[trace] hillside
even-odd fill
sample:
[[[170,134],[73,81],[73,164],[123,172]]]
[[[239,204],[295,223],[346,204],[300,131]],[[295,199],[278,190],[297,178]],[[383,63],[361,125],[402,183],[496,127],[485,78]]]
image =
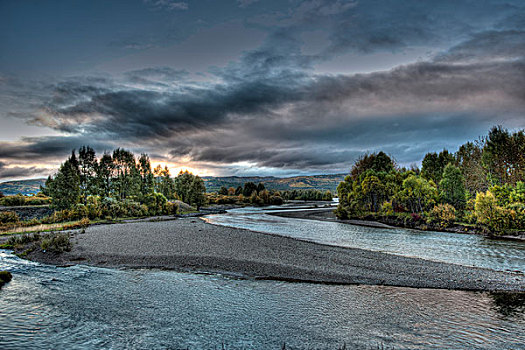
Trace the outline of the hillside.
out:
[[[44,184],[46,180],[44,177],[40,179],[24,180],[20,180],[4,182],[0,183],[0,191],[5,195],[15,195],[19,193],[26,195],[35,194],[40,191],[40,186]]]
[[[203,177],[208,192],[215,192],[219,190],[221,186],[230,187],[235,187],[242,186],[245,182],[263,183],[266,188],[280,190],[307,189],[329,190],[335,192],[336,187],[344,178],[345,174],[337,174],[333,175],[324,175],[302,176],[284,178],[270,177],[239,177],[235,176],[225,177]],[[44,184],[46,179],[21,180],[0,183],[0,191],[5,195],[14,195],[20,193],[27,195],[39,192],[40,186]]]

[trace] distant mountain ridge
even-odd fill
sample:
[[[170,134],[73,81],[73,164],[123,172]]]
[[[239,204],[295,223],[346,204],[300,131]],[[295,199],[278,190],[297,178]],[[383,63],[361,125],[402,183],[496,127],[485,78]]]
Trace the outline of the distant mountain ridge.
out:
[[[208,192],[217,192],[223,186],[228,188],[231,187],[237,188],[247,182],[263,183],[267,189],[284,190],[291,190],[295,189],[299,190],[312,189],[316,189],[324,191],[328,190],[335,192],[337,186],[344,178],[346,174],[332,174],[328,175],[297,176],[282,178],[270,176],[263,176],[241,177],[237,176],[217,177],[208,176],[202,177],[205,183]],[[5,195],[14,195],[20,193],[25,195],[34,194],[40,191],[40,186],[45,184],[46,178],[40,179],[24,180],[19,180],[0,183],[0,191]]]
[[[223,177],[203,177],[208,192],[215,192],[219,190],[221,186],[235,188],[242,185],[247,182],[263,183],[267,189],[284,190],[293,190],[316,189],[324,191],[329,190],[334,193],[339,183],[344,180],[345,174],[330,174],[328,175],[296,176],[292,177],[280,178],[271,176],[259,177],[261,176],[247,177],[239,177],[235,176]]]

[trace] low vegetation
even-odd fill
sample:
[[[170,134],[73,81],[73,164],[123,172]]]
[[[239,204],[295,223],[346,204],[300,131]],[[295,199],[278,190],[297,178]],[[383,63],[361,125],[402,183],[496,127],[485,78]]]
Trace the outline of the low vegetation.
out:
[[[0,196],[0,206],[30,206],[49,205],[52,199],[40,193],[36,195],[26,196],[20,194],[11,196]]]
[[[525,229],[525,134],[523,130],[512,133],[500,127],[493,127],[487,136],[475,142],[467,142],[454,154],[447,151],[426,154],[422,162],[422,167],[409,169],[398,167],[391,157],[382,152],[365,155],[355,163],[350,173],[338,187],[339,205],[336,211],[337,218],[368,218],[400,224],[410,227],[434,229],[445,228],[458,224],[473,227],[498,235],[514,232]]]
[[[49,232],[51,233],[41,234],[37,233],[17,235],[9,238],[4,244],[0,245],[0,249],[13,249],[20,257],[36,250],[41,250],[44,252],[49,252],[60,253],[70,251],[72,247],[72,243],[70,241],[68,233],[63,233]]]

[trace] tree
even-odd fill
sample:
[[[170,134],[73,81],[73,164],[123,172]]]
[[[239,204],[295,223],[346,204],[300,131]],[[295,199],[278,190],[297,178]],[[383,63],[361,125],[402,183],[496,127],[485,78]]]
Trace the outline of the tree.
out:
[[[470,195],[474,195],[478,192],[483,192],[489,189],[489,185],[485,168],[483,167],[482,160],[483,147],[484,145],[482,141],[477,141],[475,142],[468,142],[461,146],[455,155],[456,160],[456,164],[460,169],[464,178],[465,186]]]
[[[362,174],[369,170],[372,170],[377,173],[382,172],[388,173],[394,169],[394,163],[392,159],[387,155],[383,152],[380,152],[376,154],[368,154],[358,159],[352,168],[351,173],[352,178],[356,179]]]
[[[265,191],[265,187],[263,183],[259,183],[257,186],[257,193],[261,193],[264,189]]]
[[[71,208],[80,201],[81,190],[80,187],[80,180],[78,164],[73,150],[72,156],[61,165],[57,173],[53,179],[49,178],[46,182],[46,187],[49,194],[52,198],[52,205],[59,210]]]
[[[235,191],[235,195],[239,196],[239,195],[243,194],[243,188],[242,186],[238,186]]]
[[[203,179],[198,176],[194,176],[191,183],[189,204],[195,206],[199,210],[201,206],[205,204],[206,200],[205,193],[206,193],[206,189]]]
[[[514,185],[517,181],[523,181],[525,174],[525,134],[523,130],[510,134],[509,131],[501,126],[494,126],[489,132],[483,151],[482,160],[483,164],[488,172],[489,179],[491,183],[501,185],[506,184],[510,184]]]
[[[139,181],[139,174],[136,165],[134,155],[129,151],[119,148],[117,148],[113,153],[114,175],[112,180],[112,184],[119,199],[123,200],[132,195],[138,194],[140,186]]]
[[[252,182],[248,182],[244,184],[243,193],[243,194],[245,197],[249,197],[252,195],[253,191],[256,191],[257,193],[257,186]]]
[[[452,154],[449,153],[448,150],[445,149],[438,154],[434,153],[427,153],[424,158],[422,162],[422,167],[421,174],[423,178],[427,180],[431,180],[435,183],[439,183],[441,179],[445,166],[449,163],[455,160]]]
[[[379,211],[379,206],[383,201],[384,197],[384,186],[381,182],[377,176],[371,175],[367,175],[361,184],[362,192],[363,195],[370,211],[377,212]]]
[[[79,171],[80,188],[84,199],[84,204],[88,195],[96,194],[97,190],[96,179],[95,175],[97,170],[98,164],[96,156],[94,149],[88,146],[82,146],[79,150],[79,155],[78,159]]]
[[[104,153],[99,162],[97,169],[96,175],[97,191],[100,196],[104,197],[108,197],[111,195],[112,185],[112,177],[114,170],[114,165],[113,160],[111,155],[107,153]]]
[[[416,213],[421,213],[425,210],[434,206],[437,195],[437,190],[434,183],[428,181],[421,177],[413,175],[411,175],[403,181],[402,190],[399,195],[401,201],[407,205],[411,212]]]
[[[228,190],[225,186],[221,186],[218,192],[219,195],[228,195]]]
[[[466,202],[466,192],[464,184],[464,179],[459,168],[450,163],[444,168],[442,179],[439,184],[441,202],[452,205],[455,209],[464,209]]]
[[[162,193],[166,198],[171,199],[175,198],[175,193],[180,196],[182,195],[177,188],[175,180],[171,179],[169,169],[166,164],[163,169],[159,164],[154,170],[154,175],[158,177],[156,182],[157,188],[156,187],[157,192]]]
[[[324,193],[323,198],[323,200],[326,201],[332,201],[333,197],[332,193],[330,193],[332,192],[328,190]]]
[[[141,154],[141,155],[138,161],[138,168],[141,179],[140,188],[140,193],[145,196],[155,191],[154,184],[154,176],[151,167],[150,157],[146,154]]]

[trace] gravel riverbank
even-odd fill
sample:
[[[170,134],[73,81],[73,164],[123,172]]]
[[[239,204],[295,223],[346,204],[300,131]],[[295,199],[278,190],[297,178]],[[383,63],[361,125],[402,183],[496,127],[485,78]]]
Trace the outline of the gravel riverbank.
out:
[[[525,291],[525,275],[499,272],[398,256],[358,249],[336,247],[297,240],[291,238],[208,224],[197,218],[182,218],[177,220],[153,222],[139,222],[90,226],[85,233],[75,232],[72,238],[73,250],[59,255],[37,251],[29,254],[28,259],[58,265],[83,264],[107,267],[158,268],[192,272],[215,272],[239,277],[325,283],[384,285],[424,288],[436,288],[470,290],[502,290]]]

